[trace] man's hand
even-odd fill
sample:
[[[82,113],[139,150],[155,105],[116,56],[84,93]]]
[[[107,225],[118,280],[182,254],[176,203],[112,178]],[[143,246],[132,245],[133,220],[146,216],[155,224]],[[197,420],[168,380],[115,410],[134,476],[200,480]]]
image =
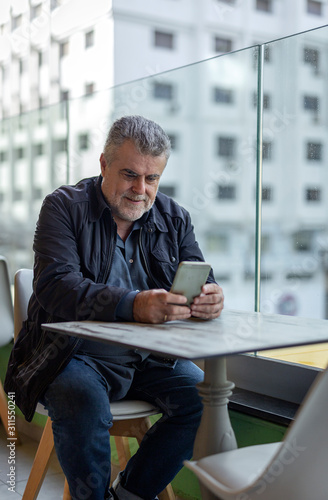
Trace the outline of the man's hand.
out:
[[[167,321],[187,319],[191,317],[191,312],[190,308],[184,305],[188,300],[182,295],[170,293],[163,289],[152,289],[139,292],[136,296],[133,305],[133,314],[135,321],[147,323],[162,323]]]
[[[202,292],[199,296],[195,298],[191,306],[191,316],[206,319],[213,319],[219,317],[223,309],[224,305],[224,296],[221,287],[214,283],[206,283],[202,288]]]

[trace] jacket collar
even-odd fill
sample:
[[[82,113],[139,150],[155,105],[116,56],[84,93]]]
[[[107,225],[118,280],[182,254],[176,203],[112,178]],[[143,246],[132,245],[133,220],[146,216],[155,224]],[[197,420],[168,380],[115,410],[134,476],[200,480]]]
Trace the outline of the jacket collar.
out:
[[[156,204],[156,199],[155,202],[152,207],[150,211],[148,212],[148,216],[147,220],[144,225],[145,229],[151,232],[157,229],[161,232],[168,232],[168,229],[165,220],[162,215]]]
[[[89,208],[89,221],[94,222],[100,219],[104,211],[108,210],[110,214],[110,208],[105,199],[102,192],[101,188],[102,180],[102,176],[100,175],[97,177],[92,178],[92,183],[90,187],[89,194],[89,201],[90,199]]]
[[[92,193],[90,191],[89,218],[90,221],[94,222],[100,219],[106,209],[111,213],[111,210],[103,195],[101,188],[102,180],[102,176],[100,175],[97,177],[93,178],[93,182],[91,187]],[[156,199],[153,206],[147,214],[146,219],[144,223],[144,228],[149,232],[153,232],[156,228],[162,232],[168,232],[168,229],[164,219],[160,211],[156,205]]]

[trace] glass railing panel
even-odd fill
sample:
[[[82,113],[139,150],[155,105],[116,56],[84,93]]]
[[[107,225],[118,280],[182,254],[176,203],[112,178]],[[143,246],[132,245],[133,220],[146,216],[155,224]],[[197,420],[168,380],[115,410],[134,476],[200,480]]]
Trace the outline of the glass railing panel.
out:
[[[67,121],[65,115],[66,102],[2,120],[0,130],[0,252],[7,257],[12,274],[20,267],[31,267],[33,263],[32,243],[35,226],[43,199],[50,192],[67,180]]]
[[[109,127],[114,120],[122,115],[139,114],[158,122],[172,138],[172,153],[160,183],[160,190],[173,197],[190,212],[198,240],[207,260],[212,264],[217,279],[224,287],[227,307],[254,310],[254,264],[256,157],[256,106],[253,101],[257,91],[257,47],[212,59],[116,87],[110,90],[70,102],[69,118],[70,182],[75,182],[84,177],[99,174],[99,158]]]
[[[328,62],[326,57],[328,45],[328,28],[324,27],[270,43],[265,46],[267,55],[264,64],[263,162],[262,212],[261,311],[266,312],[318,318],[328,318],[328,181],[327,168],[328,140],[328,117],[327,96]],[[310,355],[304,353],[292,360],[302,361]]]
[[[113,110],[113,97],[115,92],[114,88],[96,93],[73,100],[69,101],[69,166],[68,175],[69,183],[75,183],[83,178],[91,176],[99,175],[100,169],[99,158],[103,148],[107,133],[112,122]]]

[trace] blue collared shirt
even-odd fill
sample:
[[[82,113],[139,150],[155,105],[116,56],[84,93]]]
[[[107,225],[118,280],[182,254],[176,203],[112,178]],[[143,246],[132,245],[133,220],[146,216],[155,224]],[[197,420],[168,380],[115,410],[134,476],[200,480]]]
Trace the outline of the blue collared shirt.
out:
[[[144,214],[143,217],[135,222],[131,231],[125,242],[117,235],[116,247],[114,253],[111,271],[108,283],[110,286],[114,286],[126,288],[130,290],[120,301],[116,307],[115,316],[118,321],[133,321],[133,304],[135,296],[139,291],[149,289],[150,287],[150,280],[146,272],[142,263],[139,241],[140,234],[140,230],[148,214]],[[97,359],[107,363],[119,356],[121,361],[125,362],[139,361],[144,359],[149,355],[148,351],[133,350],[115,345],[106,345],[90,340],[84,340],[79,349],[78,355],[96,356]]]
[[[126,288],[131,290],[128,294],[123,297],[117,306],[115,312],[117,320],[124,321],[133,321],[133,302],[138,291],[150,289],[150,280],[142,264],[139,242],[140,231],[143,221],[144,215],[141,219],[136,221],[128,237],[125,242],[117,234],[117,241],[113,259],[112,267],[108,285]]]

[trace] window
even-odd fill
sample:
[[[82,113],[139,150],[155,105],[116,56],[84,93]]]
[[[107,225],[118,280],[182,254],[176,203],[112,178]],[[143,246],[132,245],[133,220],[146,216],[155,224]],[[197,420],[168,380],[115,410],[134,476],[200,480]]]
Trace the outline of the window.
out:
[[[221,200],[235,200],[236,198],[236,187],[233,185],[219,185],[218,188],[218,199]]]
[[[262,159],[267,161],[268,160],[272,160],[272,142],[270,141],[263,141],[262,146]]]
[[[19,72],[21,76],[24,72],[26,68],[26,60],[22,59],[20,59],[19,62]]]
[[[271,46],[267,45],[265,45],[264,48],[264,61],[267,63],[271,62],[272,58],[272,50]],[[255,70],[257,70],[258,62],[258,50],[256,49],[254,49],[253,54],[253,66]],[[262,43],[260,42],[254,42],[254,45],[259,45]]]
[[[172,100],[173,98],[173,85],[168,83],[161,83],[155,82],[153,92],[154,98],[159,99]]]
[[[38,143],[40,144],[35,144],[33,148],[34,150],[34,156],[41,156],[45,154],[45,145],[42,143]]]
[[[58,0],[51,0],[50,3],[50,7],[51,11],[55,9],[56,7],[57,9],[58,4]]]
[[[38,54],[38,66],[40,67],[45,64],[46,60],[46,53],[44,52],[39,51]]]
[[[234,158],[235,154],[235,139],[231,137],[225,137],[222,136],[218,137],[218,156],[225,158],[232,159]]]
[[[12,30],[14,30],[21,26],[22,24],[23,18],[22,14],[19,15],[12,18]]]
[[[159,31],[156,30],[154,33],[154,43],[155,47],[157,47],[169,49],[174,49],[174,35],[171,33]]]
[[[83,133],[78,136],[78,144],[79,150],[87,150],[89,147],[89,137],[88,133]]]
[[[311,251],[312,249],[313,233],[310,231],[303,230],[297,232],[292,235],[292,241],[294,250],[298,252]]]
[[[227,253],[229,250],[229,238],[227,234],[219,233],[215,231],[212,232],[206,235],[206,241],[207,251],[210,252],[216,252]]]
[[[176,194],[176,187],[172,185],[162,185],[159,187],[159,191],[164,194],[170,197],[174,197]]]
[[[312,66],[316,73],[319,69],[319,50],[317,49],[308,48],[304,48],[303,57],[303,61],[307,64],[311,66]]]
[[[265,109],[267,110],[271,108],[271,96],[267,94],[264,94],[263,97],[263,109]]]
[[[59,54],[60,58],[62,58],[68,55],[69,51],[69,42],[67,41],[60,43]]]
[[[264,50],[264,61],[267,62],[271,62],[272,56],[272,49],[269,45],[265,45]]]
[[[303,99],[303,105],[304,109],[313,111],[317,112],[319,109],[319,98],[315,96],[304,96]]]
[[[93,82],[85,84],[85,94],[88,96],[94,93],[94,88],[95,86]]]
[[[216,52],[223,53],[230,52],[232,49],[232,40],[230,39],[219,37],[215,37],[214,42],[214,51]]]
[[[35,187],[34,185],[33,190],[33,198],[34,200],[38,199],[39,200],[43,198],[43,194],[42,189],[41,187]]]
[[[272,201],[272,188],[268,187],[263,187],[262,190],[262,201]]]
[[[308,142],[306,146],[307,148],[307,159],[311,161],[321,161],[322,159],[322,153],[323,147],[322,143],[320,143]]]
[[[308,13],[320,16],[322,15],[322,3],[321,1],[309,0],[307,2],[307,11]]]
[[[53,149],[55,154],[61,152],[66,152],[68,149],[67,139],[58,139],[54,141],[53,142]]]
[[[39,97],[38,100],[38,104],[39,108],[41,108],[46,107],[48,100],[47,98],[43,97]]]
[[[30,12],[30,19],[31,21],[35,18],[40,16],[42,12],[42,7],[41,3],[36,5],[31,5]]]
[[[272,0],[256,0],[256,10],[262,11],[265,12],[272,12]]]
[[[93,30],[88,32],[85,35],[85,48],[88,48],[94,45],[94,32]]]
[[[306,200],[310,202],[319,202],[321,199],[321,190],[317,188],[310,188],[306,189]]]
[[[214,90],[213,95],[214,93],[214,102],[218,103],[222,103],[229,104],[233,103],[233,92],[232,90],[223,88],[216,87],[212,90]]]
[[[19,189],[18,190],[17,188],[13,190],[13,201],[19,201],[23,200],[23,191]]]
[[[14,156],[16,160],[19,159],[25,158],[24,157],[25,151],[23,147],[20,147],[16,148],[14,152]]]
[[[171,150],[174,151],[178,149],[178,138],[176,134],[168,134],[168,136],[170,140],[171,146]]]
[[[69,90],[62,90],[61,93],[61,99],[59,100],[64,101],[68,101],[69,99]]]
[[[267,94],[263,94],[263,109],[266,110],[270,109],[271,107],[271,95]],[[257,107],[257,102],[258,96],[257,92],[254,92],[253,95],[253,105],[256,109]]]
[[[8,155],[7,151],[0,151],[0,163],[5,162],[7,161]]]
[[[266,254],[270,253],[272,245],[272,238],[270,234],[262,234],[261,239],[261,250],[262,254],[266,253]]]

